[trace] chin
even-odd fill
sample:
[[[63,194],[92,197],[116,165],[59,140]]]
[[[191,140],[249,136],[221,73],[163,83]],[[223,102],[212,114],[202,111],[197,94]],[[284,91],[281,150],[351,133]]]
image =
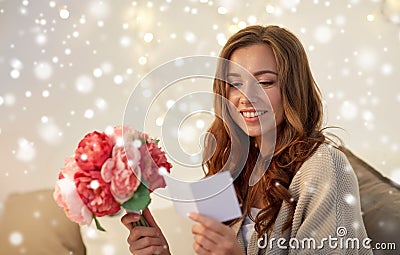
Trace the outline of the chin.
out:
[[[262,135],[260,132],[245,132],[248,136],[253,138],[258,137]]]

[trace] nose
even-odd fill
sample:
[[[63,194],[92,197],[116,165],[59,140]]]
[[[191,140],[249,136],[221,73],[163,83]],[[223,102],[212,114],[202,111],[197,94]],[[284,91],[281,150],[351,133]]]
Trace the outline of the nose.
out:
[[[256,102],[257,95],[256,92],[256,88],[247,82],[240,88],[241,95],[240,100],[241,105],[242,104],[251,104]]]

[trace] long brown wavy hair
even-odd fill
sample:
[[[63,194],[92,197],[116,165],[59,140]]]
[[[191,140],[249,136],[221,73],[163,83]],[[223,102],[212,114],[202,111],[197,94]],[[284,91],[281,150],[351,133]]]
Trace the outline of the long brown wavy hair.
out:
[[[213,90],[216,95],[214,101],[215,118],[209,129],[205,141],[203,159],[203,168],[207,175],[212,175],[220,171],[228,169],[232,172],[240,172],[235,178],[234,184],[239,201],[242,205],[243,217],[247,215],[255,221],[255,228],[259,237],[266,233],[271,231],[283,202],[288,204],[292,211],[290,216],[284,224],[283,230],[289,228],[292,223],[296,203],[288,189],[293,178],[300,167],[326,139],[322,131],[322,108],[321,95],[312,75],[306,53],[301,43],[295,35],[283,28],[276,26],[257,26],[245,27],[230,37],[220,53],[220,58],[229,60],[233,52],[239,48],[257,44],[263,44],[271,47],[277,62],[278,80],[283,106],[283,120],[276,130],[276,143],[273,155],[260,164],[258,162],[259,150],[255,144],[255,139],[247,136],[231,118],[228,113],[227,104],[226,64],[220,63],[217,69],[217,77],[225,77],[225,79],[214,78]],[[254,167],[263,167],[268,168],[258,182],[253,186],[249,186],[249,179]],[[254,206],[256,199],[262,193],[262,203],[268,206],[261,209],[254,220],[250,213],[250,208]],[[246,139],[250,141],[247,152],[240,146]],[[235,169],[241,163],[243,169]],[[240,219],[225,223],[232,224]],[[234,151],[230,148],[235,144]]]

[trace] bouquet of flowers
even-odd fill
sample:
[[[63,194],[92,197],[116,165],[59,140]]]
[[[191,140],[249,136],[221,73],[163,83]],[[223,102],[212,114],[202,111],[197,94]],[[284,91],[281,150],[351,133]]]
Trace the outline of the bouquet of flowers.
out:
[[[105,132],[96,131],[86,134],[79,143],[74,156],[66,158],[55,185],[53,196],[58,205],[63,207],[68,219],[81,225],[90,225],[94,218],[97,229],[104,231],[96,217],[116,214],[123,208],[129,211],[141,212],[150,204],[150,193],[156,189],[166,185],[163,177],[159,174],[160,170],[169,172],[172,166],[167,160],[165,154],[158,145],[158,140],[151,138],[146,134],[129,127],[119,126],[107,128]],[[147,225],[144,216],[138,225]]]

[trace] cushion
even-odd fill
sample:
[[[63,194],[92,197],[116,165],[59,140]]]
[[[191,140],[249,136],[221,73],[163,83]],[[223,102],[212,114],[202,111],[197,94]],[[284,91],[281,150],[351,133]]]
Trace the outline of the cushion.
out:
[[[21,254],[30,254],[53,255],[55,254],[82,255],[86,253],[85,247],[81,238],[79,225],[70,221],[65,215],[63,209],[56,204],[52,197],[52,190],[48,189],[31,192],[15,194],[8,196],[4,204],[4,211],[0,218],[0,255]]]
[[[361,207],[363,214],[363,219],[368,235],[372,240],[372,246],[374,247],[375,243],[385,243],[386,247],[390,243],[396,243],[396,250],[374,250],[374,254],[400,254],[400,185],[397,184],[385,177],[368,164],[355,155],[348,149],[342,148],[343,151],[349,160],[357,176],[360,190]]]

